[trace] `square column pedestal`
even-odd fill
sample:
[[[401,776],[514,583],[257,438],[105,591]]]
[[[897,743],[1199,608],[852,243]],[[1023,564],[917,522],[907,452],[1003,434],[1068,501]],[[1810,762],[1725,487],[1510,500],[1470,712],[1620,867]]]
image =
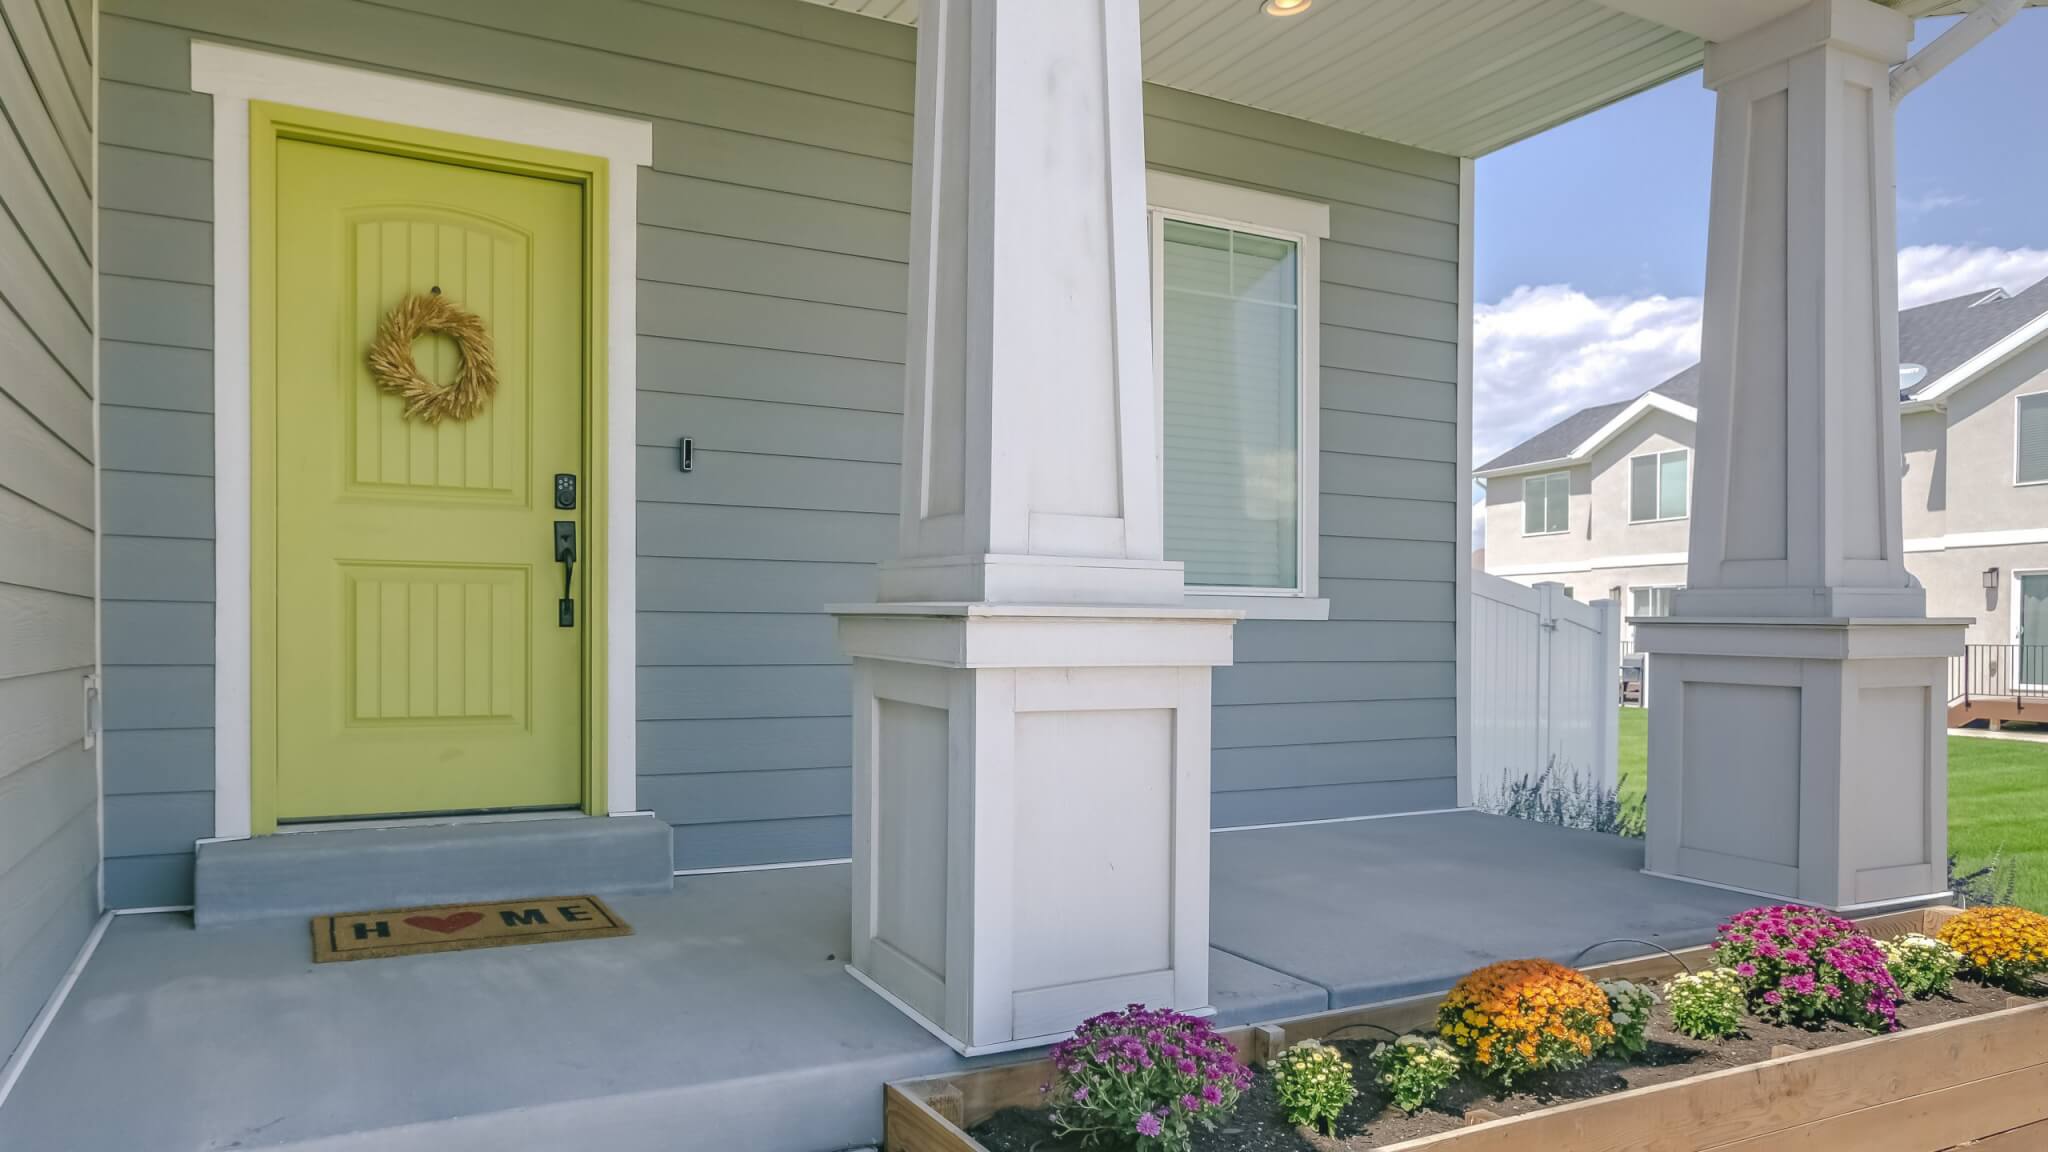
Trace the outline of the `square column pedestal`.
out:
[[[1197,1013],[1208,1009],[1211,667],[1230,664],[1235,611],[1158,607],[892,603],[836,607],[841,644],[853,659],[854,788],[852,973],[967,1056],[1059,1040],[1087,1016],[1133,1002]]]
[[[1731,619],[1675,618],[1636,619],[1636,649],[1648,654],[1649,774],[1647,785],[1647,871],[1840,910],[1919,900],[1946,894],[1946,710],[1949,657],[1961,653],[1965,621],[1937,619]]]

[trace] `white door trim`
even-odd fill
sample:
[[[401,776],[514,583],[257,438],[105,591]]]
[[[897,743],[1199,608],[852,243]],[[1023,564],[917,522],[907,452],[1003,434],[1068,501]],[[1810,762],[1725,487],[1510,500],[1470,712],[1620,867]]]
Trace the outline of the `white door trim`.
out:
[[[215,838],[236,839],[250,836],[251,632],[250,292],[249,101],[255,100],[603,157],[612,165],[608,208],[607,429],[608,479],[607,677],[606,726],[608,812],[622,814],[636,811],[636,423],[637,167],[652,164],[651,123],[387,74],[197,41],[191,47],[192,88],[213,95],[215,477]]]

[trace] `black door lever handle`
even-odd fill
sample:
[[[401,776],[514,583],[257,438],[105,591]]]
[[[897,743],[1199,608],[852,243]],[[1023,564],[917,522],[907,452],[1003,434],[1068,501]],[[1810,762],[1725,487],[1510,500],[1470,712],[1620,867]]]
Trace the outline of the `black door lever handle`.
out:
[[[558,626],[565,627],[574,627],[573,574],[576,557],[576,523],[572,521],[554,521],[554,559],[564,565],[564,581],[563,594],[558,604]]]

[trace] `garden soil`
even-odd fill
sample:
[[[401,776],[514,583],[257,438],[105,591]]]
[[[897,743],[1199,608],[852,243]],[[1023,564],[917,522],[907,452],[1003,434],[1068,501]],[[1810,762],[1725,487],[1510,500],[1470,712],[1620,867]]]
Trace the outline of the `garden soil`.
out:
[[[1339,1047],[1353,1066],[1360,1095],[1339,1119],[1334,1138],[1283,1122],[1270,1078],[1262,1070],[1228,1121],[1214,1131],[1196,1134],[1195,1152],[1357,1152],[1464,1127],[1466,1110],[1479,1109],[1503,1117],[1540,1110],[1554,1105],[1697,1076],[1768,1060],[1777,1046],[1811,1051],[1869,1037],[1871,1033],[1835,1023],[1816,1029],[1772,1025],[1751,1019],[1742,1035],[1723,1041],[1696,1041],[1672,1030],[1667,1006],[1659,1002],[1648,1033],[1649,1049],[1633,1062],[1605,1058],[1577,1070],[1527,1076],[1505,1095],[1465,1078],[1453,1084],[1433,1106],[1411,1117],[1392,1107],[1371,1082],[1370,1050],[1388,1036],[1374,1029],[1345,1030],[1325,1040]],[[989,1152],[1082,1152],[1078,1141],[1059,1139],[1045,1111],[1006,1108],[971,1130]],[[1905,1003],[1897,1015],[1907,1030],[1982,1014],[2009,1007],[2013,993],[1957,980],[1947,996]]]

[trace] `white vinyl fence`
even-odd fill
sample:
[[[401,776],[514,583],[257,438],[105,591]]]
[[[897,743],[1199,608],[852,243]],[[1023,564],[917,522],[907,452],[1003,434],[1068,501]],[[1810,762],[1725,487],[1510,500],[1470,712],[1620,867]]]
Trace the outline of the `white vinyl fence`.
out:
[[[1471,795],[1476,806],[1497,808],[1511,783],[1554,769],[1558,783],[1591,784],[1610,791],[1617,783],[1620,608],[1608,600],[1585,604],[1569,598],[1561,584],[1545,583],[1530,587],[1482,572],[1472,573]]]

